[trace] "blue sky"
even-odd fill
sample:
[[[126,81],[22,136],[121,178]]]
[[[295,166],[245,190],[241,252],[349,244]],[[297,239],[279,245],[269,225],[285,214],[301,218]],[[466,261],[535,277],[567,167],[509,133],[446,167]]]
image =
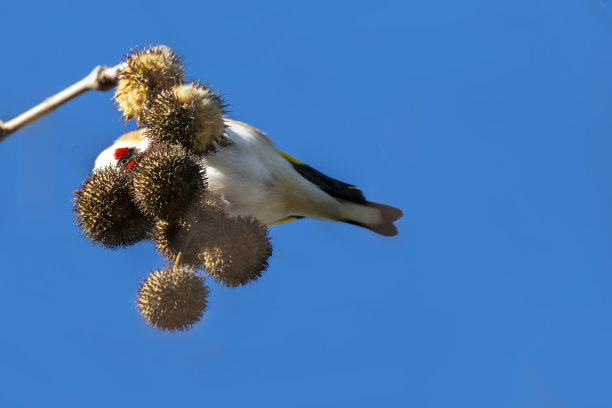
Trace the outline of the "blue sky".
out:
[[[272,228],[274,254],[263,278],[248,287],[229,289],[207,280],[212,292],[204,320],[187,333],[167,334],[147,327],[137,313],[135,302],[138,282],[162,261],[148,242],[118,252],[97,248],[80,236],[71,212],[73,192],[90,171],[98,153],[133,125],[124,126],[107,93],[88,93],[17,133],[0,145],[0,210],[3,225],[0,237],[0,319],[4,327],[0,342],[0,407],[74,406],[351,407],[611,407],[612,281],[612,3],[608,0],[553,0],[398,2],[238,2],[191,3],[150,1],[111,6],[97,3],[11,2],[3,5],[0,119],[6,120],[86,75],[97,64],[115,65],[131,47],[163,43],[184,54],[188,78],[212,82],[231,102],[231,116],[266,131],[280,148],[335,178],[359,185],[369,199],[402,208],[398,237],[386,238],[354,226],[305,220]]]

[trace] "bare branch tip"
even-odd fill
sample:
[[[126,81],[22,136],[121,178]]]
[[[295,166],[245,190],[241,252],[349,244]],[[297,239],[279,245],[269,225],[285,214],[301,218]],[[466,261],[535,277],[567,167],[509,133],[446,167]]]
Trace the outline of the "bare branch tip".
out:
[[[118,80],[118,75],[122,68],[122,64],[118,64],[117,66],[111,67],[100,65],[94,68],[91,75],[95,77],[95,81],[93,84],[93,88],[100,91],[107,91],[117,86]]]

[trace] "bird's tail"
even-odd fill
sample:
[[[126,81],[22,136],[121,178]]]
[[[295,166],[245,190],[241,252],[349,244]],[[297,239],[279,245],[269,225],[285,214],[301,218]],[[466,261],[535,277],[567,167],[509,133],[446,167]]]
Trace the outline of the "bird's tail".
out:
[[[366,201],[362,203],[340,200],[340,201],[349,213],[349,219],[344,220],[344,222],[366,228],[383,236],[394,236],[399,233],[393,222],[403,216],[403,212],[399,209],[383,204]]]
[[[328,205],[321,205],[321,201],[314,200],[310,190],[293,206],[303,210],[300,214],[316,218],[340,221],[366,228],[384,236],[394,236],[399,233],[393,222],[403,216],[402,210],[386,205],[367,201],[362,191],[354,186],[332,178],[320,172],[297,159],[283,152],[279,151],[284,158],[289,161],[296,171],[305,179],[333,198],[333,202]]]

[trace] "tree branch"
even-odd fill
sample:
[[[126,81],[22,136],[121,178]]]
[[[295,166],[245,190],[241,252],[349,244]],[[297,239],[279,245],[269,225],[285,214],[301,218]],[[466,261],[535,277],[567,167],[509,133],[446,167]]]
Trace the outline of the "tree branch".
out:
[[[108,91],[117,85],[119,74],[124,67],[124,62],[113,67],[101,66],[101,65],[94,68],[89,75],[60,92],[44,100],[44,101],[16,117],[6,122],[0,121],[0,142],[4,140],[11,134],[22,127],[34,121],[52,111],[63,104],[76,97],[90,90]]]

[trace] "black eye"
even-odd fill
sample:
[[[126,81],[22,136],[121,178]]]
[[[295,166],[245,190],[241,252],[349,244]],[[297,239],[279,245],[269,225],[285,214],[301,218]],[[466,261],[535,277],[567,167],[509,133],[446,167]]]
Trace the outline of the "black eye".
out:
[[[123,167],[124,167],[129,163],[135,158],[137,154],[136,153],[135,148],[130,148],[119,158],[118,162],[118,166]]]

